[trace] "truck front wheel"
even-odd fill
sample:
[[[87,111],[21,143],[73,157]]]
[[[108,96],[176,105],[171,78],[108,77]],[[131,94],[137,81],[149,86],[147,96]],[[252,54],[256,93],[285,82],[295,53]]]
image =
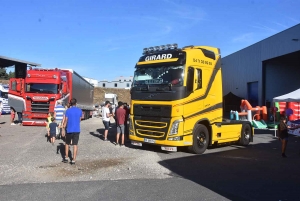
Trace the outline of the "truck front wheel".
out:
[[[252,136],[251,130],[251,126],[248,124],[243,124],[241,132],[241,136],[240,139],[239,144],[243,146],[247,146],[250,142],[251,134]]]
[[[195,130],[194,128],[193,139],[193,145],[189,147],[188,148],[190,152],[197,154],[201,154],[205,152],[208,146],[209,142],[209,136],[208,131],[206,127],[206,126],[199,124],[201,125],[196,125]]]

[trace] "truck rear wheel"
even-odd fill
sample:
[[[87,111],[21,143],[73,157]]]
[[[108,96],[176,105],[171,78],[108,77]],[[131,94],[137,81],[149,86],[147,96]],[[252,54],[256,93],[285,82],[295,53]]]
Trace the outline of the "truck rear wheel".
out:
[[[247,146],[250,142],[251,134],[251,126],[248,124],[243,124],[241,132],[241,136],[240,139],[239,144],[243,146]]]
[[[208,146],[209,142],[209,136],[208,131],[206,127],[207,126],[201,125],[196,125],[196,128],[194,129],[193,138],[193,145],[189,147],[188,148],[190,152],[197,154],[201,154],[205,152]]]

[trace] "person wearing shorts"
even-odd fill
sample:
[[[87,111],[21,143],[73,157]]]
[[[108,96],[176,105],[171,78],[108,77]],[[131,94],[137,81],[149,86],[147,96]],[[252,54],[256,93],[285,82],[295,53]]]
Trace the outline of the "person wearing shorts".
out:
[[[54,108],[54,116],[56,120],[56,122],[59,126],[58,131],[56,138],[59,139],[61,139],[62,133],[62,123],[65,111],[65,107],[63,105],[62,107],[62,102],[63,101],[59,100],[58,99],[57,104]]]
[[[283,116],[282,115],[280,119],[279,130],[279,139],[281,140],[282,146],[282,157],[287,157],[285,153],[288,140],[288,128],[290,128],[286,123],[286,118]]]
[[[64,128],[67,128],[66,138],[65,149],[65,156],[63,160],[63,162],[67,163],[68,161],[69,156],[68,155],[69,151],[69,147],[72,141],[73,149],[73,157],[70,157],[70,163],[75,165],[78,148],[78,144],[80,132],[80,124],[82,117],[82,111],[80,108],[76,107],[77,101],[74,97],[70,102],[71,107],[66,111],[65,115]]]
[[[51,118],[51,123],[49,123],[48,137],[50,138],[50,142],[51,142],[53,146],[56,138],[58,124],[56,122],[54,117]]]
[[[110,107],[110,103],[111,102],[107,101],[106,100],[105,105],[102,109],[102,115],[104,127],[105,128],[104,135],[104,141],[107,141],[108,132],[109,128],[110,118],[112,115],[110,112],[109,107]]]
[[[119,144],[119,138],[121,133],[121,141],[120,146],[123,147],[124,145],[125,124],[124,126],[125,122],[126,110],[124,109],[124,105],[121,101],[121,103],[119,103],[119,107],[116,113],[117,113],[117,119],[116,117],[117,123],[116,121],[117,126],[117,130],[116,141],[115,145],[118,146]]]

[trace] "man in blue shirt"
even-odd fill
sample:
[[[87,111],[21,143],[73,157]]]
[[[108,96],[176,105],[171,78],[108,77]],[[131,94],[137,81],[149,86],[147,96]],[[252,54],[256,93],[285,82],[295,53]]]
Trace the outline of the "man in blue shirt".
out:
[[[62,127],[66,128],[67,127],[66,141],[65,148],[65,157],[62,161],[66,163],[68,162],[68,158],[69,146],[72,141],[73,149],[73,157],[69,159],[71,160],[71,164],[75,164],[78,147],[77,146],[79,140],[80,128],[80,124],[82,117],[82,110],[76,107],[77,101],[74,97],[70,102],[71,107],[65,111],[65,119],[64,126]]]

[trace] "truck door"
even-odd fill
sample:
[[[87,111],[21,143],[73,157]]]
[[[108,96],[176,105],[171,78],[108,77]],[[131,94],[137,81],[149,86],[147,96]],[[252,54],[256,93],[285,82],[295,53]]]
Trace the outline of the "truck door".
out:
[[[187,77],[186,86],[188,95],[186,103],[184,105],[184,116],[189,116],[194,114],[197,112],[202,110],[203,108],[203,101],[201,100],[196,100],[203,95],[201,91],[202,85],[201,71],[193,67],[189,67],[187,73]]]
[[[22,97],[24,93],[24,88],[25,90],[24,85],[24,79],[18,78],[12,78],[11,77],[10,82],[9,94],[11,94]]]
[[[24,96],[23,98],[25,88],[24,86],[25,80],[20,78],[11,78],[10,81],[9,93],[8,100],[8,105],[13,108],[17,112],[23,112],[24,108],[25,110],[25,105]]]

